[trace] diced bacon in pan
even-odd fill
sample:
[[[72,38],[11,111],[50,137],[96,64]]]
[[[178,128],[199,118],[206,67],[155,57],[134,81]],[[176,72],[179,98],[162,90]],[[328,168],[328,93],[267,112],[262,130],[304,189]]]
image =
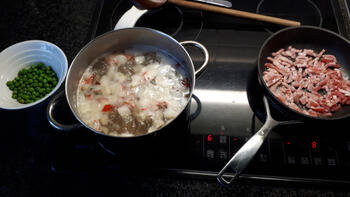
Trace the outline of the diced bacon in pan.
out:
[[[345,79],[335,56],[330,54],[326,54],[326,51],[323,49],[318,53],[311,49],[297,49],[290,46],[286,49],[281,49],[276,52],[272,53],[265,64],[266,69],[263,73],[263,78],[267,86],[277,99],[293,110],[311,116],[330,116],[335,112],[341,109],[343,105],[350,105],[350,82]]]

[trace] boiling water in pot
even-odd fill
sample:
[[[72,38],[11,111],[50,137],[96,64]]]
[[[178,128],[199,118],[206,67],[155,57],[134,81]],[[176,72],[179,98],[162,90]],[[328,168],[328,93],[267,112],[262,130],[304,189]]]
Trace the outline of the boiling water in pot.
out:
[[[183,67],[177,60],[166,53],[157,49],[149,47],[138,47],[128,50],[115,52],[101,56],[91,63],[85,71],[79,83],[77,94],[77,104],[79,116],[87,125],[100,132],[111,135],[118,136],[133,136],[142,135],[159,129],[176,117],[185,108],[188,99],[190,83]]]

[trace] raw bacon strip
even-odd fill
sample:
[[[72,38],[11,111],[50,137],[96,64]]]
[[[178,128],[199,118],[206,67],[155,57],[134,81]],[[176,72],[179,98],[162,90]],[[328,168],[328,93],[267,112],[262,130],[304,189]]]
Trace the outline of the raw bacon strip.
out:
[[[271,57],[267,57],[268,62],[264,64],[267,70],[263,72],[263,78],[269,88],[276,98],[289,107],[294,110],[311,116],[330,116],[335,112],[341,109],[342,105],[350,105],[350,82],[344,79],[342,72],[335,56],[330,54],[326,54],[324,48],[318,53],[311,49],[296,49],[290,46],[286,49],[281,49],[271,54]]]
[[[279,74],[275,71],[270,69],[270,71],[264,75],[264,80],[268,82],[265,84],[269,87],[270,87],[276,83],[280,80],[282,79],[282,75]]]

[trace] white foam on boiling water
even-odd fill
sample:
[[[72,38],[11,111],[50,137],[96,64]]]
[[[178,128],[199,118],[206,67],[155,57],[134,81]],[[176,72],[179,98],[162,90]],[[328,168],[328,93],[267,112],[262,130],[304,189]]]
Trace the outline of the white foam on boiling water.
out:
[[[102,112],[103,107],[107,105],[113,105],[125,122],[133,121],[135,114],[135,109],[138,113],[136,115],[138,120],[142,122],[150,118],[153,124],[148,128],[148,133],[160,128],[176,117],[184,108],[187,105],[188,99],[185,95],[189,93],[189,87],[184,85],[184,81],[187,77],[182,67],[173,59],[166,54],[152,48],[140,47],[125,51],[125,53],[115,53],[107,55],[108,71],[100,80],[98,85],[86,84],[86,79],[93,74],[91,65],[85,71],[79,85],[77,96],[77,104],[80,118],[91,127],[99,131],[113,135],[124,136],[134,135],[124,129],[123,133],[112,131],[104,125],[113,124],[109,118],[108,113]],[[134,74],[130,77],[118,71],[119,66],[125,63],[128,60],[124,54],[132,55],[137,63],[133,66]],[[154,62],[143,66],[146,58],[143,54],[151,51],[156,52],[156,56],[159,57],[160,62]],[[86,92],[88,88],[99,92],[99,95],[93,95],[93,97],[86,97]]]

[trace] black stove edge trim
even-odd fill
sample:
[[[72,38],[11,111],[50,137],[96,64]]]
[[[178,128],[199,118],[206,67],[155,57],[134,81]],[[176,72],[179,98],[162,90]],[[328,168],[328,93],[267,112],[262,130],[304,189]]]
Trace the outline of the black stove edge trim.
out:
[[[350,185],[350,181],[343,180],[325,179],[320,179],[297,177],[271,176],[265,175],[243,174],[240,175],[237,184],[250,184],[267,186],[276,187],[280,186],[297,187],[304,187],[310,189],[310,187],[321,189],[335,188],[348,190]],[[178,169],[160,168],[158,169],[149,169],[148,172],[144,172],[137,171],[131,174],[138,176],[137,175],[145,176],[150,175],[157,175],[160,177],[176,177],[188,179],[193,179],[210,181],[219,183],[216,179],[218,172],[210,171],[202,171],[186,169]],[[51,164],[50,169],[54,174],[69,174],[76,173],[81,174],[90,173],[86,171],[82,172],[64,171],[58,170]],[[223,176],[228,179],[232,178],[233,175],[227,174]],[[124,173],[119,171],[115,173]]]
[[[325,188],[334,187],[341,187],[345,186],[347,189],[350,185],[350,181],[341,180],[325,179],[315,179],[311,178],[293,177],[271,176],[262,175],[246,174],[241,174],[238,183],[264,183],[264,185],[271,182],[271,186],[286,184],[289,186],[300,186],[312,186]],[[187,177],[210,180],[216,180],[217,172],[209,171],[199,171],[184,169],[161,169],[161,174],[172,175],[179,175],[185,177]],[[232,175],[224,175],[227,179],[232,178]]]

